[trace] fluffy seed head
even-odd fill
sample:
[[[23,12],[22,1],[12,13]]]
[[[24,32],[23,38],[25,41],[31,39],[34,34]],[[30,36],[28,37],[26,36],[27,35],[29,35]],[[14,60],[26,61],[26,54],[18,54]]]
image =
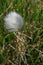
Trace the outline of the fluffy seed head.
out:
[[[17,31],[22,28],[23,24],[23,19],[18,13],[14,12],[11,12],[7,15],[6,16],[4,19],[5,20],[5,24],[6,28],[10,31],[9,32]]]

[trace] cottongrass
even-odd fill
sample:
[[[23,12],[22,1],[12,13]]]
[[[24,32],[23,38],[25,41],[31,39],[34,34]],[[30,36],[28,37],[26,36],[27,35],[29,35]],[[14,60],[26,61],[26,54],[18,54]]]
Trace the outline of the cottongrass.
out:
[[[7,15],[6,15],[4,19],[5,20],[5,24],[6,28],[10,31],[8,32],[14,32],[20,30],[22,28],[23,24],[24,20],[23,22],[23,17],[19,15],[19,14],[14,11],[12,11]]]
[[[25,40],[23,39],[23,35],[21,36],[21,34],[18,33],[18,35],[16,34],[22,27],[24,22],[23,20],[23,17],[21,16],[17,13],[14,11],[9,13],[8,15],[5,16],[4,21],[5,21],[5,25],[6,27],[9,30],[9,32],[13,32],[15,36],[17,37],[17,45],[18,45],[18,48],[16,48],[16,50],[18,50],[18,53],[17,54],[18,54],[18,57],[20,55],[20,62],[19,62],[19,65],[21,63],[21,59],[24,62],[24,64],[27,64],[27,60],[26,61],[25,52],[26,52],[26,47],[25,47]],[[10,47],[15,50],[15,48],[11,44],[9,44]],[[25,57],[25,60],[24,57]],[[16,33],[15,32],[16,32]]]

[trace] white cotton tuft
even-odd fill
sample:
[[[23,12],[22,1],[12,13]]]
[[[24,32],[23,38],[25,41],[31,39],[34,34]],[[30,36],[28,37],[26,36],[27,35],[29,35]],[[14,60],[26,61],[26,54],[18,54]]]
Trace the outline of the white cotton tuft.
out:
[[[18,13],[14,12],[11,12],[7,15],[6,16],[4,19],[5,20],[5,24],[6,28],[10,31],[9,32],[17,31],[22,28],[23,24],[23,19]]]

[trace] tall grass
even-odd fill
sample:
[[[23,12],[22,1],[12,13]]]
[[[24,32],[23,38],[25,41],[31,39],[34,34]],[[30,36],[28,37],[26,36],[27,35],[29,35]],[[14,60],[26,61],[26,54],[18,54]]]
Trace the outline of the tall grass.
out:
[[[0,0],[0,65],[43,65],[43,1],[41,0]],[[12,11],[15,11],[21,15],[22,17],[23,15],[24,21],[24,25],[19,34],[19,32],[17,33],[16,33],[18,37],[17,37],[12,33],[9,32],[5,27],[4,23],[4,19],[5,15],[9,13],[10,12]],[[31,40],[30,38],[31,36]]]

